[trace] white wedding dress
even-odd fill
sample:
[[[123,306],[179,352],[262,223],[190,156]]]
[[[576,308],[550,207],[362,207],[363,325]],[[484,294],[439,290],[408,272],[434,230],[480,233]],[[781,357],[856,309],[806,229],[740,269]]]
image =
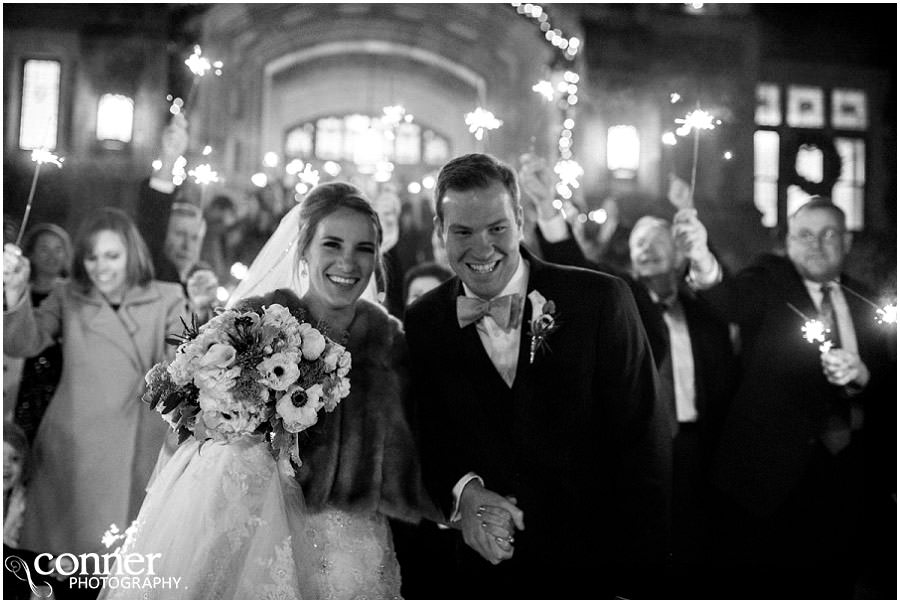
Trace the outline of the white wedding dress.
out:
[[[114,570],[100,599],[371,599],[399,598],[400,574],[386,518],[380,515],[364,516],[331,509],[310,515],[304,508],[302,490],[271,456],[265,442],[249,437],[233,443],[185,441],[153,481],[132,531],[119,552],[121,556],[142,554],[139,574],[121,574]],[[146,562],[148,555],[156,555],[150,576]]]

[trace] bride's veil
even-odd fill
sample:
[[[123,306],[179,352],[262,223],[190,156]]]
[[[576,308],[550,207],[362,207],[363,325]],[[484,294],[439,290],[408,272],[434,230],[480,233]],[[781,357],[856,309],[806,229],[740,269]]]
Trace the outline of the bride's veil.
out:
[[[296,265],[297,240],[299,229],[301,204],[297,204],[282,219],[277,228],[254,259],[246,276],[233,291],[224,307],[231,308],[241,299],[260,296],[279,288],[292,290],[298,297],[302,297],[309,285],[308,278],[301,274]],[[377,303],[377,292],[374,275],[361,297]]]

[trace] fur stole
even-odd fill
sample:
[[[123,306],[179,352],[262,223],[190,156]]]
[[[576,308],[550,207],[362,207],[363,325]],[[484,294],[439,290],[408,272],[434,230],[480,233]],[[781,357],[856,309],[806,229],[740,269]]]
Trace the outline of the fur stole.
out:
[[[350,376],[351,392],[332,413],[320,413],[317,425],[299,434],[301,465],[295,476],[303,489],[306,506],[314,513],[331,506],[349,512],[364,513],[379,512],[394,518],[416,523],[424,515],[432,517],[434,508],[422,487],[417,452],[404,409],[408,386],[408,354],[401,324],[381,307],[362,299],[357,301],[356,314],[346,334],[329,331],[327,325],[319,324],[292,291],[280,289],[262,297],[245,300],[239,306],[257,308],[277,303],[285,306],[295,315],[322,329],[330,338],[346,346],[352,357]]]

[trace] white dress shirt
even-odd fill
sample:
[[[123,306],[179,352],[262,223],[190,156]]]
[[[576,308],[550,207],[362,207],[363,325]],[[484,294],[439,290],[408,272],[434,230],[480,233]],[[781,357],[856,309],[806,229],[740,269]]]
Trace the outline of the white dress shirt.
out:
[[[484,348],[494,366],[510,389],[515,379],[522,330],[522,326],[504,332],[490,315],[486,315],[475,323],[478,334]],[[529,267],[527,261],[520,257],[519,264],[511,279],[504,288],[496,297],[519,293],[522,305],[520,315],[524,314],[524,306],[527,290]],[[454,504],[450,522],[459,521],[459,499],[466,485],[473,479],[477,479],[483,486],[484,482],[482,478],[473,472],[469,472],[458,481],[452,489]],[[463,283],[465,297],[478,297]]]
[[[663,317],[668,329],[670,354],[672,365],[676,411],[678,423],[696,422],[698,417],[696,405],[696,393],[694,363],[692,345],[683,306],[676,295],[663,313]],[[659,296],[650,289],[651,299],[656,303],[660,302]]]

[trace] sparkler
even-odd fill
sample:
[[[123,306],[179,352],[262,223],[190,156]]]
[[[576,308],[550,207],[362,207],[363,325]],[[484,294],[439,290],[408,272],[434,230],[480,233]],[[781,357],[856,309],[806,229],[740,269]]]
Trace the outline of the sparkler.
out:
[[[33,204],[37,184],[41,168],[44,163],[49,163],[61,169],[65,159],[51,153],[48,149],[40,148],[32,151],[31,160],[36,163],[29,193],[27,199],[25,213],[15,243],[16,247],[20,247],[23,236],[26,228]]]
[[[495,117],[493,113],[484,109],[479,106],[472,112],[465,115],[465,122],[469,127],[469,131],[475,135],[476,140],[482,141],[486,130],[492,130],[501,126],[503,122]]]
[[[192,177],[195,183],[201,185],[201,207],[205,207],[206,202],[207,185],[211,183],[217,183],[219,180],[217,172],[212,170],[210,164],[202,164],[191,170],[187,174]]]
[[[879,306],[843,283],[837,283],[843,290],[851,294],[873,307],[876,311],[876,321],[881,324],[897,324],[897,307],[896,302],[890,303],[883,306]]]
[[[681,124],[676,133],[681,136],[685,136],[693,130],[694,134],[693,154],[689,204],[693,207],[699,151],[699,139],[701,130],[710,130],[714,129],[716,125],[722,122],[719,120],[715,120],[711,114],[699,108],[687,114],[684,118],[675,119],[675,123]]]
[[[833,342],[828,339],[829,330],[823,321],[809,318],[792,304],[788,302],[787,306],[806,321],[801,329],[804,339],[810,343],[819,343],[819,351],[824,354],[833,348]]]
[[[223,62],[219,60],[211,61],[207,58],[202,56],[202,51],[200,45],[195,45],[192,53],[184,63],[194,75],[188,94],[187,102],[178,102],[181,100],[176,98],[170,108],[170,112],[177,114],[182,112],[186,112],[186,107],[192,104],[198,85],[199,80],[203,78],[208,72],[212,71],[217,77],[222,75],[222,70],[224,66]]]

